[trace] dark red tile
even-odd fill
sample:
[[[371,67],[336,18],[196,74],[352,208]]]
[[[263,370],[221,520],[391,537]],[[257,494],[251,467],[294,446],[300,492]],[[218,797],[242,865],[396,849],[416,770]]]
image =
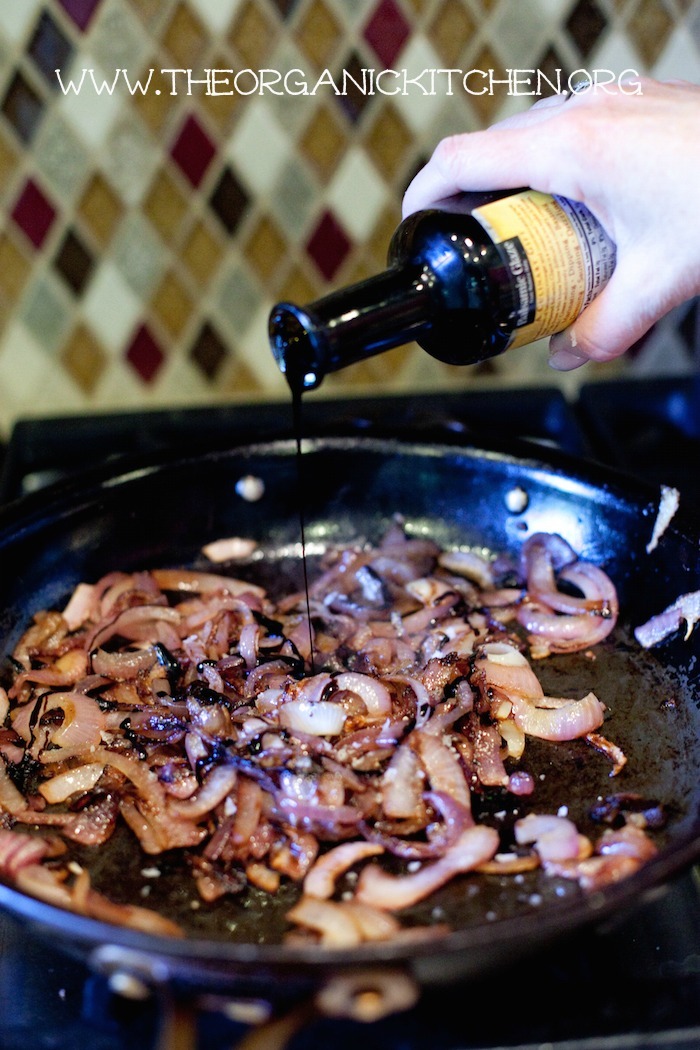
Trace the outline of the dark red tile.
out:
[[[190,351],[190,357],[197,366],[210,381],[215,379],[229,355],[229,351],[226,345],[211,324],[206,321]]]
[[[216,152],[215,147],[195,117],[190,115],[185,121],[171,150],[171,155],[190,183],[196,187],[200,184]]]
[[[209,202],[212,209],[229,234],[233,234],[237,228],[249,204],[249,197],[231,170],[227,166],[222,173]]]
[[[87,27],[101,1],[102,0],[58,0],[58,2],[77,26],[80,30],[84,31]]]
[[[153,381],[160,370],[166,357],[146,326],[142,325],[137,331],[131,343],[126,352],[126,359],[144,382],[149,383]]]
[[[59,85],[56,75],[56,69],[63,70],[69,63],[73,50],[72,44],[48,12],[44,11],[39,20],[27,50],[33,59],[36,65],[52,89],[57,90]]]
[[[36,248],[41,247],[52,226],[56,216],[56,209],[33,180],[29,179],[17,200],[11,214],[14,222]]]
[[[366,41],[373,50],[386,69],[390,69],[410,34],[410,26],[396,0],[381,0],[367,24],[363,34]]]
[[[351,247],[351,243],[343,228],[330,211],[326,211],[319,222],[306,245],[307,254],[314,262],[323,276],[328,280],[332,280],[345,259]]]
[[[77,294],[82,294],[85,288],[93,269],[94,261],[92,255],[74,232],[70,229],[64,238],[54,261],[55,268],[72,290]]]
[[[29,144],[33,139],[43,115],[44,109],[44,102],[23,76],[21,72],[17,72],[10,83],[2,103],[2,112],[19,137],[25,144]]]

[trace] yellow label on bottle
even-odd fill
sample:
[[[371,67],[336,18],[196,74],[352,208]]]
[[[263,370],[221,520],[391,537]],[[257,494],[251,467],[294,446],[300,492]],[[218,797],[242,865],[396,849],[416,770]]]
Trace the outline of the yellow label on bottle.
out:
[[[508,347],[524,345],[567,328],[610,279],[615,263],[615,246],[604,229],[585,207],[567,199],[527,190],[475,208],[472,213],[499,247],[500,253],[510,271],[516,296],[516,326]]]

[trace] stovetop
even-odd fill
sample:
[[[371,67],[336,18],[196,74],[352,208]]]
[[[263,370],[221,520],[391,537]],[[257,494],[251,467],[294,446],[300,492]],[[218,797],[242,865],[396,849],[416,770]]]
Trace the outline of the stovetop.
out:
[[[581,931],[533,957],[467,985],[427,990],[414,1009],[369,1025],[321,1019],[310,1022],[292,1037],[287,1050],[354,1050],[360,1040],[365,1050],[516,1050],[622,1050],[700,1047],[700,890],[695,872],[688,870],[631,913],[601,928]],[[684,498],[695,501],[700,494],[700,379],[627,380],[585,385],[574,405],[553,388],[333,400],[309,397],[304,407],[305,430],[308,435],[368,435],[482,444],[516,438],[547,445],[679,488]],[[290,406],[265,404],[29,420],[18,422],[4,451],[0,503],[106,460],[118,465],[122,456],[158,454],[172,450],[191,453],[292,435]],[[159,1046],[157,1002],[129,1000],[113,992],[105,980],[53,947],[29,938],[16,920],[0,914],[0,1050],[66,1050],[89,1045],[92,1050],[154,1050]],[[202,1011],[198,1018],[198,1046],[217,1050],[234,1046],[247,1030],[218,1011]]]

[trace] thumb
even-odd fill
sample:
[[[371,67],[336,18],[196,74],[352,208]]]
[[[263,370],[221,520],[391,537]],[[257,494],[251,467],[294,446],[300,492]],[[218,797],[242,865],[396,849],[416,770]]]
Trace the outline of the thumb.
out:
[[[620,261],[609,282],[597,298],[590,303],[571,326],[551,337],[549,365],[558,371],[566,371],[576,368],[589,361],[605,362],[620,356],[648,331],[665,310],[659,304],[658,299],[650,300],[648,290],[652,285],[651,274],[643,275],[635,264]]]

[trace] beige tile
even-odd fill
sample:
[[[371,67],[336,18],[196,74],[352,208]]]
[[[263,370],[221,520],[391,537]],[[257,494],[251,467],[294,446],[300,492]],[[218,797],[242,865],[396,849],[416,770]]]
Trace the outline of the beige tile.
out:
[[[286,260],[287,250],[286,240],[274,222],[268,216],[262,216],[256,223],[248,240],[244,247],[244,255],[260,280],[273,289],[282,265]]]
[[[93,392],[103,373],[107,363],[107,355],[94,336],[87,328],[79,324],[70,335],[60,353],[60,361],[67,372],[84,393],[89,394]]]
[[[299,145],[302,155],[324,181],[332,175],[342,156],[347,140],[347,136],[336,113],[329,106],[322,104],[317,109],[300,140]]]
[[[267,14],[265,6],[252,0],[246,0],[234,20],[229,36],[230,45],[243,60],[246,68],[259,69],[263,67],[278,39],[278,24]]]
[[[312,0],[300,22],[296,35],[296,42],[306,57],[319,69],[324,69],[331,65],[342,38],[342,27],[326,3],[321,0]]]
[[[163,4],[162,0],[129,0],[132,7],[146,24],[148,26],[155,24],[162,13]]]
[[[167,272],[151,299],[151,305],[154,315],[168,334],[174,338],[180,337],[196,310],[196,304],[181,281],[174,272]]]
[[[317,282],[313,280],[311,275],[302,268],[294,265],[288,275],[286,279],[279,289],[279,296],[280,300],[303,305],[312,301],[320,295],[320,289]]]
[[[246,97],[234,91],[233,78],[238,67],[237,62],[231,54],[219,52],[210,61],[212,70],[228,71],[233,69],[234,73],[224,72],[217,75],[216,87],[209,94],[205,93],[201,97],[201,107],[206,116],[207,123],[217,130],[223,142],[226,139],[228,132],[237,116],[246,105]],[[231,83],[225,83],[223,79],[227,79]],[[226,94],[229,90],[233,94]]]
[[[190,69],[198,65],[207,44],[207,34],[201,22],[186,3],[182,2],[177,5],[164,33],[162,40],[163,45],[177,67]]]
[[[371,125],[365,139],[366,148],[375,166],[385,180],[391,182],[399,171],[404,167],[407,157],[413,145],[413,137],[405,122],[392,103],[388,102],[378,113],[376,118]]]
[[[145,215],[167,244],[172,245],[177,241],[185,217],[188,211],[188,202],[174,181],[166,171],[160,170],[153,181],[144,201],[143,208]]]
[[[387,255],[391,239],[401,219],[401,211],[400,200],[397,196],[395,204],[389,206],[384,209],[375,225],[371,236],[364,245],[366,258],[370,267],[375,271],[385,268],[387,264]]]
[[[496,112],[501,102],[498,91],[470,96],[469,101],[473,109],[476,113],[482,126],[486,126],[493,122]],[[498,70],[502,68],[502,64],[499,58],[487,44],[479,51],[471,67],[479,70],[493,69]]]
[[[123,213],[123,205],[103,176],[97,172],[90,180],[83,194],[78,206],[78,212],[91,236],[100,247],[106,247],[110,242],[118,225]]]
[[[5,189],[11,181],[16,171],[19,161],[19,156],[17,152],[4,134],[0,133],[0,198],[4,195]]]
[[[9,233],[2,233],[0,237],[0,287],[3,293],[3,297],[8,300],[7,307],[17,303],[19,297],[27,282],[31,269],[30,263]]]
[[[172,85],[172,75],[163,76],[157,71],[153,76],[151,83],[151,89],[144,94],[137,93],[133,97],[132,103],[137,117],[144,121],[153,134],[160,134],[172,118],[173,110],[176,104],[176,99],[171,95]],[[147,70],[153,69],[158,71],[162,68],[168,67],[168,63],[164,62],[157,56],[152,55],[141,72],[141,79],[145,80],[147,76]]]
[[[220,263],[223,253],[223,246],[206,222],[198,220],[183,244],[181,255],[182,261],[194,279],[202,286],[207,285]]]
[[[463,50],[476,31],[477,26],[471,14],[465,4],[459,0],[443,0],[431,21],[428,30],[428,37],[448,68],[454,68]]]
[[[658,0],[641,0],[636,10],[629,20],[628,25],[628,31],[637,50],[647,66],[652,66],[661,53],[673,28],[674,23],[669,13]]]

